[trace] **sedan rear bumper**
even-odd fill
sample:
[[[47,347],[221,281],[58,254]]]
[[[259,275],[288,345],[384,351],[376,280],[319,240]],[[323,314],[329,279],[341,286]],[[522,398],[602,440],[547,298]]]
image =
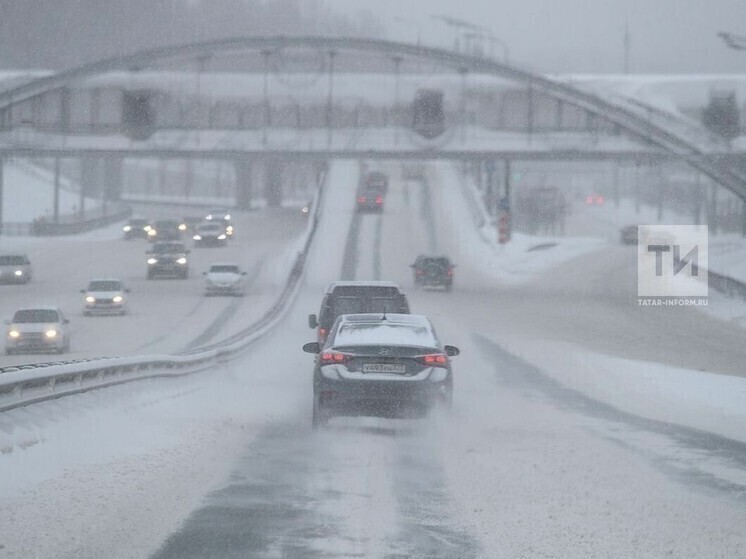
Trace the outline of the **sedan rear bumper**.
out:
[[[407,381],[333,381],[325,379],[316,386],[316,394],[320,406],[328,415],[349,416],[368,416],[394,418],[420,417],[426,415],[435,405],[449,401],[451,388],[447,381],[437,383],[426,380],[413,382]]]

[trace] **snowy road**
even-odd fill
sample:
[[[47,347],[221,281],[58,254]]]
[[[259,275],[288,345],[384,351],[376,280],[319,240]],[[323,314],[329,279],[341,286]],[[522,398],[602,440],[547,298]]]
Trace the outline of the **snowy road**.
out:
[[[226,247],[193,249],[191,240],[184,240],[190,250],[190,277],[186,280],[164,279],[146,280],[148,242],[141,240],[124,241],[120,225],[74,237],[53,239],[12,237],[0,239],[0,250],[26,252],[34,266],[34,279],[28,285],[0,285],[0,317],[9,320],[16,309],[26,306],[50,305],[59,306],[71,320],[71,351],[65,358],[176,352],[209,342],[220,331],[228,334],[259,318],[275,299],[289,270],[296,248],[293,243],[302,234],[307,221],[298,211],[280,209],[236,215],[236,238]],[[83,316],[83,297],[80,292],[93,277],[110,277],[122,279],[130,289],[129,312],[126,316]],[[243,298],[204,297],[204,279],[201,274],[214,262],[236,262],[246,270],[249,289]],[[55,355],[0,355],[0,366],[60,359]],[[150,209],[151,214],[161,215],[169,210]]]
[[[661,557],[736,557],[746,555],[746,443],[617,410],[593,397],[593,385],[584,393],[567,388],[534,363],[552,343],[572,344],[576,360],[595,352],[732,375],[744,373],[743,333],[700,314],[668,313],[646,314],[634,305],[634,279],[625,270],[629,252],[617,247],[560,267],[531,285],[504,287],[452,252],[466,224],[443,195],[444,186],[436,177],[427,184],[400,181],[395,171],[383,215],[353,215],[355,164],[336,166],[301,294],[283,324],[240,360],[214,372],[220,383],[194,378],[177,387],[162,381],[151,384],[146,402],[135,387],[87,395],[4,414],[0,428],[22,425],[33,444],[0,457],[0,488],[7,496],[0,508],[1,543],[10,556],[203,558],[210,557]],[[312,359],[299,348],[314,337],[304,317],[317,310],[325,283],[340,278],[377,279],[396,280],[408,289],[412,310],[432,317],[442,341],[462,348],[455,362],[454,414],[417,421],[334,419],[328,431],[310,431]],[[408,266],[418,252],[450,251],[459,265],[453,293],[413,290]],[[76,419],[75,405],[101,421],[96,427]],[[37,466],[64,448],[58,468]],[[63,417],[49,420],[55,410]]]

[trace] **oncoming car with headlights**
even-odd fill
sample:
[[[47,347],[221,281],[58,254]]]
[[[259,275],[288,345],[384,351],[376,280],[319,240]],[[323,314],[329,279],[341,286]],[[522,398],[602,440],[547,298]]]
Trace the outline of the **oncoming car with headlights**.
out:
[[[80,290],[84,295],[84,315],[101,314],[115,314],[124,315],[127,311],[127,295],[129,291],[119,279],[92,279],[86,289]]]
[[[61,310],[55,307],[17,309],[11,321],[5,321],[8,326],[6,337],[6,353],[9,354],[22,352],[51,351],[62,353],[69,351],[70,341],[68,328],[69,320],[65,318]]]
[[[196,228],[193,237],[195,247],[218,247],[226,245],[228,236],[225,225],[219,222],[212,221],[199,224]]]
[[[162,276],[174,277],[185,279],[189,277],[189,264],[187,256],[189,253],[184,244],[180,242],[157,242],[152,246],[151,250],[147,251],[147,263],[148,267],[147,272],[147,278],[151,279]]]
[[[429,319],[423,315],[401,314],[351,314],[338,317],[325,344],[310,342],[303,346],[303,351],[316,354],[313,382],[313,408],[312,423],[314,428],[324,425],[334,416],[373,416],[394,418],[409,417],[422,417],[438,404],[450,409],[453,387],[453,378],[449,358],[459,354],[458,347],[442,346]]]
[[[148,232],[151,228],[150,222],[144,218],[131,218],[123,227],[124,238],[127,240],[134,239],[143,239],[148,238]]]
[[[28,283],[32,277],[32,269],[30,259],[24,254],[0,254],[0,283]]]
[[[206,283],[205,295],[228,295],[243,296],[245,293],[245,286],[247,273],[241,270],[239,266],[235,264],[221,263],[216,263],[211,265],[208,271],[204,272]]]

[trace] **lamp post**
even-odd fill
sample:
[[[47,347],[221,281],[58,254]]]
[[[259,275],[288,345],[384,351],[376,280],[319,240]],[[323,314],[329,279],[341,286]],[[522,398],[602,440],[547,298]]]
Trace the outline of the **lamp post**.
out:
[[[734,50],[741,51],[746,51],[746,37],[726,32],[720,32],[716,34],[725,42],[726,46]],[[746,238],[746,198],[742,202],[742,220],[741,218],[742,226],[742,236]]]

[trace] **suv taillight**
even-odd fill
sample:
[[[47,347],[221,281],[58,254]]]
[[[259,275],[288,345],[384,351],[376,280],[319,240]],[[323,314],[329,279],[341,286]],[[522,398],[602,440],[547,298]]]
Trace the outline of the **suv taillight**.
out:
[[[328,351],[326,352],[322,352],[320,356],[320,361],[322,365],[341,364],[345,363],[351,360],[353,356],[335,351]]]
[[[432,367],[446,367],[448,363],[448,359],[446,355],[441,353],[435,353],[419,356],[416,358],[418,362],[427,366]]]

